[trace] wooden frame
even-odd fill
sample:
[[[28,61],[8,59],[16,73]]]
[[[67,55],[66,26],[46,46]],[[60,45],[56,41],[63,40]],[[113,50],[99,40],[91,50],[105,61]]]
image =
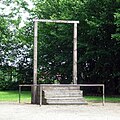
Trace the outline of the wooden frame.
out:
[[[37,35],[38,29],[38,22],[46,22],[61,23],[74,24],[74,35],[73,39],[74,37],[73,42],[73,83],[76,84],[77,84],[77,25],[79,22],[80,21],[75,21],[61,20],[51,20],[39,19],[35,19],[34,22],[34,67],[33,74],[34,72],[33,79],[33,83],[34,85],[37,84],[37,39],[38,33]]]
[[[77,24],[80,22],[78,21],[62,20],[53,20],[39,19],[34,19],[34,62],[33,77],[33,85],[37,85],[37,44],[38,30],[38,22],[44,22],[61,23],[70,24],[74,24],[74,29],[73,44],[73,84],[77,84]],[[36,87],[34,87],[32,92],[33,94],[33,98],[32,103],[34,104],[36,100],[35,101],[36,97],[35,99],[36,93]]]
[[[79,86],[79,87],[83,86],[84,87],[102,87],[103,88],[102,91],[103,92],[102,95],[102,104],[104,107],[105,103],[105,88],[104,84],[43,84],[35,85],[25,84],[23,85],[19,85],[19,102],[20,104],[21,96],[21,88],[22,86],[31,87],[39,87],[40,89],[39,94],[40,92],[40,104],[39,104],[41,107],[42,103],[42,93],[43,87],[49,86],[53,87],[57,87],[55,86],[60,87],[72,86],[76,87]]]

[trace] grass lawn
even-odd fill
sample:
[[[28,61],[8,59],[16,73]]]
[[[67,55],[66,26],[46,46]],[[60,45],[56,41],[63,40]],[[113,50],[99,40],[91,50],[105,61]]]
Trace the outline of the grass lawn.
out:
[[[0,91],[0,102],[19,102],[19,92],[17,91]],[[28,104],[31,100],[31,92],[27,91],[22,91],[21,94],[21,102],[28,102]]]
[[[19,95],[18,91],[0,91],[0,102],[19,102]],[[21,102],[30,103],[31,101],[31,92],[29,91],[22,91],[21,94]],[[99,96],[85,96],[85,98],[89,103],[89,101],[93,102],[91,101],[96,102],[101,102],[102,100],[102,95],[101,97]],[[118,97],[107,97],[105,98],[106,102],[120,102],[120,96]]]
[[[85,99],[88,101],[98,102],[102,101],[102,96],[85,96]],[[105,101],[108,102],[120,102],[120,96],[118,97],[119,96],[115,97],[111,97],[107,96],[109,97],[105,97]]]

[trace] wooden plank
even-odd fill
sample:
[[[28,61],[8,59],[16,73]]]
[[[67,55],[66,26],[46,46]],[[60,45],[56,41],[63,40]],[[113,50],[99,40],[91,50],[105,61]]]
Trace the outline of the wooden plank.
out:
[[[36,85],[37,83],[37,40],[38,32],[37,34],[38,30],[38,26],[37,28],[38,24],[38,23],[36,20],[34,23],[34,63],[33,76],[33,85]],[[37,86],[33,86],[32,89],[32,98],[31,102],[34,104],[35,104],[37,99],[36,100],[37,90]]]
[[[33,80],[33,84],[37,84],[37,38],[38,34],[37,36],[38,32],[37,34],[38,30],[38,27],[37,26],[38,22],[36,21],[35,20],[34,27],[34,67],[33,74],[34,72],[33,78],[34,76]]]
[[[97,86],[103,86],[105,84],[78,84],[81,86],[87,86],[85,87],[89,86],[87,87],[94,86],[92,87]]]
[[[22,85],[18,85],[21,86],[31,87],[34,86],[38,86],[40,85],[29,84],[26,84]]]
[[[40,107],[42,104],[42,98],[43,100],[42,95],[42,85],[38,86],[40,87]]]
[[[74,33],[73,46],[73,83],[76,84],[77,84],[77,23],[74,23]]]
[[[42,19],[35,19],[32,21],[42,22],[46,22],[59,23],[71,23],[71,24],[75,23],[79,23],[79,21],[66,20],[54,20]]]
[[[24,85],[19,85],[19,102],[20,104],[21,92],[21,87],[23,86],[27,86],[25,87],[32,86],[30,87],[35,86],[33,87],[37,86],[35,87],[39,86],[40,88],[40,96],[42,96],[42,87],[50,87],[48,86],[53,87],[72,87],[70,86],[74,87],[78,87],[79,86],[80,87],[81,86],[85,87],[83,86],[88,87],[95,87],[93,86],[98,87],[96,86],[104,88],[103,89],[103,93],[102,100],[103,98],[102,103],[104,107],[105,103],[105,88],[104,84],[38,84],[40,85],[36,84],[38,85],[28,84],[22,84]],[[42,104],[42,97],[40,97],[40,107]]]
[[[47,86],[45,87],[50,86],[56,86],[60,87],[65,86],[74,86],[72,87],[77,86],[104,86],[104,84],[40,84],[43,86]],[[39,86],[39,84],[35,85],[31,84],[25,84],[21,85],[18,86],[25,86],[27,87],[30,86]]]
[[[21,99],[21,86],[19,86],[19,104],[21,101],[20,102]]]

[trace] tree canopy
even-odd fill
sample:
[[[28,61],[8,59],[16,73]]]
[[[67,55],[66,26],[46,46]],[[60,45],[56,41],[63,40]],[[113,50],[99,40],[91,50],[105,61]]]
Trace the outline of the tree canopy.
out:
[[[32,83],[33,59],[33,18],[44,19],[50,19],[73,20],[78,20],[81,22],[78,26],[78,83],[104,83],[109,93],[120,94],[120,64],[119,66],[120,58],[120,1],[118,0],[69,0],[30,0],[34,7],[32,8],[29,7],[29,2],[22,0],[13,0],[11,1],[4,1],[1,3],[10,7],[14,2],[14,6],[9,14],[2,13],[0,19],[0,39],[1,37],[0,48],[1,52],[0,57],[1,74],[3,74],[3,69],[7,73],[6,69],[12,68],[16,69],[16,79],[17,83]],[[72,83],[72,72],[73,56],[72,58],[73,50],[73,25],[60,24],[50,23],[39,23],[38,32],[38,83]],[[23,27],[20,27],[23,18],[21,12],[22,10],[25,13],[29,13],[29,19],[25,22]],[[6,81],[3,76],[0,81]],[[0,9],[1,11],[5,8],[1,7]],[[17,19],[14,18],[18,15]]]

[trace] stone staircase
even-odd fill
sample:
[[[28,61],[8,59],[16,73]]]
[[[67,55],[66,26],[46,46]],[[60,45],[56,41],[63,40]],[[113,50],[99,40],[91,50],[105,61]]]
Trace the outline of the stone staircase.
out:
[[[88,103],[84,100],[83,96],[83,92],[81,91],[79,86],[73,85],[68,86],[70,85],[46,85],[48,86],[43,86],[42,89],[42,104],[57,105],[74,105],[78,104],[81,105],[85,105]]]

